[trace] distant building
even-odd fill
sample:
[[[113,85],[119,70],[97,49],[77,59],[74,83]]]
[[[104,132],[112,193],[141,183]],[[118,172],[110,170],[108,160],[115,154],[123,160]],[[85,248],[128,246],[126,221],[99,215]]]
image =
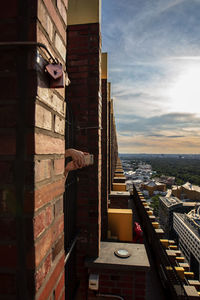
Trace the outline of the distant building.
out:
[[[180,212],[182,207],[182,201],[180,200],[176,197],[159,197],[159,221],[164,231],[167,238],[172,238],[174,237],[173,228],[173,213],[176,212]]]
[[[172,194],[180,199],[184,201],[191,201],[189,200],[200,202],[200,187],[196,185],[192,185],[192,184],[188,182],[183,185],[179,186],[176,186],[172,188]]]
[[[159,179],[159,182],[162,183],[166,184],[169,188],[170,187],[175,183],[175,177],[168,176],[162,175],[161,175]]]
[[[173,213],[177,212],[182,213],[187,213],[194,209],[196,205],[196,202],[184,202],[177,198],[178,197],[169,196],[161,197],[160,195],[159,200],[159,220],[162,227],[165,232],[166,237],[171,239],[175,238],[175,233],[173,227]]]
[[[195,209],[191,213],[187,214],[175,213],[174,216],[173,226],[178,238],[178,242],[180,250],[182,251],[185,257],[190,265],[190,270],[194,272],[195,276],[195,278],[199,280],[200,278],[200,216],[195,213]]]
[[[150,181],[146,183],[142,183],[141,186],[141,190],[147,190],[149,194],[150,197],[154,195],[156,191],[162,192],[166,192],[166,184],[161,183],[153,181]]]

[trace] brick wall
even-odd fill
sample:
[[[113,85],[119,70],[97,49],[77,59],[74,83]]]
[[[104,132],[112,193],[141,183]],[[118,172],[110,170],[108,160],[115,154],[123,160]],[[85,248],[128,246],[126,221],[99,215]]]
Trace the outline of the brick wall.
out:
[[[110,194],[109,199],[110,199],[109,208],[127,209],[128,209],[129,205],[127,204],[129,204],[129,200],[130,196],[119,196],[115,195],[111,196]]]
[[[143,271],[132,271],[110,270],[96,270],[92,270],[91,273],[99,274],[99,287],[98,294],[117,295],[122,297],[126,300],[134,300],[132,299],[142,300],[146,299],[146,273]],[[88,300],[93,300],[97,299],[95,292],[89,290],[88,295]],[[106,299],[115,299],[113,298],[109,297]]]
[[[113,101],[112,99],[109,103],[109,132],[110,136],[109,143],[110,143],[109,150],[109,155],[110,163],[109,161],[110,167],[109,165],[110,179],[110,183],[109,181],[110,187],[110,191],[112,186],[112,185],[117,162],[118,156],[118,149],[117,138],[115,121],[114,114]]]
[[[99,252],[100,230],[101,217],[100,212],[101,200],[101,96],[100,98],[101,85],[100,78],[101,48],[100,27],[99,23],[90,23],[92,24],[72,25],[68,26],[67,41],[68,46],[67,63],[69,76],[71,83],[67,91],[67,97],[71,105],[75,117],[76,131],[76,148],[94,154],[94,165],[79,171],[78,174],[79,181],[77,195],[77,224],[79,235],[77,250],[77,275],[81,282],[79,292],[81,300],[86,299],[87,287],[87,270],[84,266],[84,261],[86,256],[93,257],[97,257]]]
[[[102,141],[101,145],[102,149],[102,176],[101,201],[101,237],[104,241],[107,237],[107,218],[108,198],[108,97],[107,90],[108,88],[107,83],[107,79],[102,79]]]
[[[52,295],[58,300],[64,293],[64,283],[63,216],[62,205],[58,205],[62,200],[64,189],[63,173],[64,169],[64,126],[65,110],[64,97],[65,93],[64,89],[49,89],[49,83],[43,68],[48,56],[45,51],[41,51],[36,47],[19,46],[15,47],[8,46],[0,49],[1,55],[1,68],[0,73],[1,79],[0,112],[1,140],[0,161],[1,171],[5,170],[5,175],[0,177],[0,222],[1,226],[0,233],[0,251],[1,255],[0,264],[0,275],[1,279],[0,298],[4,299],[8,295],[12,299],[31,299],[35,297],[39,299],[46,299]],[[1,41],[32,41],[44,43],[52,54],[65,64],[66,46],[66,24],[67,0],[51,1],[47,0],[29,1],[14,1],[6,2],[1,7]]]

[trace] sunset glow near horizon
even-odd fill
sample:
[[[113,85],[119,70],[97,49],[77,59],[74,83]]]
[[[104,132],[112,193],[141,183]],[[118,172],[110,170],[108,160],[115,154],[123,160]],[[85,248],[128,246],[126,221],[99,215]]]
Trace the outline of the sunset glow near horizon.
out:
[[[171,153],[200,154],[200,41],[199,36],[200,20],[199,16],[200,6],[200,0],[126,0],[122,1],[110,0],[102,0],[102,30],[103,52],[108,52],[109,70],[109,80],[112,84],[112,96],[114,101],[115,115],[118,137],[119,153]]]

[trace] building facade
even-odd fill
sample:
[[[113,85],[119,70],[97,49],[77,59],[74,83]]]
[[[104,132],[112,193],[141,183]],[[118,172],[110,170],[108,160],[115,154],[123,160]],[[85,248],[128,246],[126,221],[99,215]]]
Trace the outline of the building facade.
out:
[[[175,213],[174,216],[174,222],[173,226],[176,233],[178,237],[178,242],[179,246],[185,257],[189,263],[191,271],[193,271],[195,274],[196,279],[200,280],[200,237],[199,224],[199,220],[195,220],[185,214]]]

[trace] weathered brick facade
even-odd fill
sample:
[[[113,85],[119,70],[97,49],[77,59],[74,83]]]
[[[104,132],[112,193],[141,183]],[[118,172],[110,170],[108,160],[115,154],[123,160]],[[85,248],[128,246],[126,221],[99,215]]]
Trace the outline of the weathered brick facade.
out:
[[[107,237],[107,232],[108,224],[107,220],[108,198],[108,162],[109,164],[108,155],[109,136],[108,133],[108,91],[107,72],[108,74],[107,65],[107,53],[102,53],[102,77],[101,81],[102,93],[102,124],[101,139],[102,161],[102,173],[101,182],[102,180],[101,189],[101,239],[106,241]]]
[[[78,176],[79,180],[77,194],[77,227],[79,232],[79,236],[77,248],[77,273],[81,282],[80,293],[80,299],[86,299],[87,287],[87,270],[84,266],[84,261],[86,256],[93,257],[97,257],[99,252],[100,230],[101,215],[100,211],[101,199],[101,105],[100,88],[101,90],[100,73],[101,51],[101,40],[99,23],[93,23],[89,24],[73,25],[68,26],[68,30],[67,34],[68,40],[68,50],[67,61],[69,76],[71,83],[67,91],[68,100],[71,104],[75,118],[76,130],[76,148],[94,155],[94,165],[78,172]]]
[[[37,47],[36,43],[43,43],[54,56],[65,66],[66,45],[67,0],[53,1],[14,1],[2,3],[1,12],[1,42],[7,42],[7,45],[0,45],[1,59],[1,86],[2,92],[0,96],[1,136],[0,159],[2,168],[6,170],[4,175],[0,179],[0,209],[1,213],[0,220],[1,225],[0,236],[1,245],[0,274],[1,280],[0,299],[47,299],[55,294],[55,299],[61,299],[64,295],[64,259],[63,236],[63,209],[57,209],[64,191],[64,140],[65,116],[64,89],[49,89],[49,84],[47,76],[44,71],[44,65],[47,64],[48,54],[44,49]],[[26,45],[31,41],[33,45]],[[13,46],[13,42],[19,44]],[[24,45],[17,43],[22,41]]]
[[[102,271],[97,271],[99,275],[99,284],[100,288],[99,289],[98,294],[102,294],[102,299],[104,298],[103,295],[114,295],[123,297],[126,300],[134,300],[132,299],[145,300],[146,298],[146,288],[145,284],[146,278],[146,273],[141,271],[125,271],[109,269],[106,269]],[[95,300],[96,296],[93,291],[89,291],[88,300]],[[95,269],[90,271],[95,272]],[[113,297],[109,299],[116,299]]]

